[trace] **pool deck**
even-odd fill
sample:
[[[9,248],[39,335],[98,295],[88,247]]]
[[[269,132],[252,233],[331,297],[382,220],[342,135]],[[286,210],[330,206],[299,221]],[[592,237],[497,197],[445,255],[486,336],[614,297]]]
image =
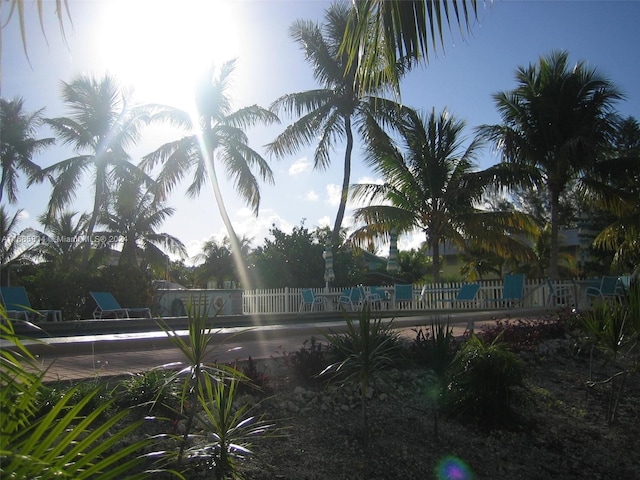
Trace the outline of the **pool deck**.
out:
[[[182,353],[169,342],[166,333],[156,328],[143,331],[59,336],[23,340],[36,358],[41,369],[46,370],[45,381],[71,381],[101,377],[109,377],[137,373],[182,361]],[[224,363],[245,362],[249,356],[256,360],[267,360],[278,357],[284,352],[291,352],[300,349],[305,341],[313,337],[324,343],[324,335],[330,331],[340,331],[345,325],[344,319],[315,316],[305,316],[298,321],[272,322],[268,325],[254,325],[230,326],[214,327],[216,349],[210,360]],[[541,317],[551,312],[548,308],[447,312],[410,314],[403,316],[383,315],[383,319],[393,319],[394,325],[402,335],[410,339],[415,338],[415,327],[428,325],[436,318],[448,320],[456,336],[463,335],[471,318],[474,323],[474,329],[479,330],[484,324],[492,324],[499,318]],[[177,331],[181,336],[187,332]],[[6,342],[0,348],[7,348]]]

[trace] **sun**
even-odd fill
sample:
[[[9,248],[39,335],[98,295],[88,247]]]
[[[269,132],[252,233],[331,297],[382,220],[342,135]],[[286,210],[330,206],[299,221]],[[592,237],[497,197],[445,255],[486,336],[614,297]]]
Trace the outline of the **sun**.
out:
[[[131,88],[136,101],[148,103],[162,103],[189,111],[193,109],[194,86],[197,81],[210,67],[238,57],[240,53],[241,37],[238,31],[238,11],[232,2],[223,0],[182,0],[178,1],[158,0],[111,0],[101,3],[104,7],[96,33],[94,50],[98,58],[98,64],[115,76],[126,88]]]

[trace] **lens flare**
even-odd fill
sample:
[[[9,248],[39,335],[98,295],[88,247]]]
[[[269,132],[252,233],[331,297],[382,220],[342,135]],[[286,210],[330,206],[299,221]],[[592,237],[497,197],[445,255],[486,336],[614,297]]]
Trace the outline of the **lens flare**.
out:
[[[463,461],[458,458],[453,456],[449,456],[440,461],[436,467],[436,476],[437,480],[471,480],[476,479],[472,471]]]

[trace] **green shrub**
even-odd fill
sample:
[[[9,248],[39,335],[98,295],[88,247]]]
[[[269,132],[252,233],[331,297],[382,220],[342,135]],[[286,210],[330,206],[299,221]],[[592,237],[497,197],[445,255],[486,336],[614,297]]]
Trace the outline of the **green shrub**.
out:
[[[523,386],[523,365],[519,358],[509,350],[507,344],[500,342],[498,338],[488,344],[477,336],[472,336],[457,354],[451,366],[445,398],[445,404],[448,411],[454,414],[476,419],[483,423],[491,425],[509,421],[512,417],[511,405],[517,390]]]
[[[561,338],[565,333],[573,315],[567,312],[561,314],[534,319],[526,318],[512,320],[508,319],[497,319],[494,326],[482,326],[480,335],[485,342],[491,342],[498,337],[504,343],[508,344],[513,351],[531,351],[539,344],[545,340],[555,338]]]
[[[328,346],[321,343],[314,337],[304,341],[302,346],[298,350],[291,352],[286,352],[281,346],[276,353],[279,355],[276,359],[282,362],[294,375],[299,380],[310,382],[316,381],[320,378],[319,375],[329,364],[329,353]]]
[[[164,406],[171,409],[177,408],[176,402],[172,401],[175,397],[174,387],[169,381],[171,373],[164,370],[156,369],[151,370],[131,375],[127,378],[120,381],[115,390],[115,395],[117,403],[120,407],[141,407],[148,408],[150,412],[156,410]]]
[[[627,379],[630,374],[637,372],[640,365],[640,283],[633,282],[626,297],[621,302],[615,301],[602,301],[595,304],[592,309],[586,312],[581,320],[584,335],[582,347],[590,347],[590,361],[588,386],[595,387],[608,384],[610,388],[607,407],[607,419],[610,424],[616,419],[618,408]],[[616,373],[603,380],[594,380],[592,366],[594,349],[604,354],[605,362],[616,366]],[[618,358],[623,361],[617,363]]]

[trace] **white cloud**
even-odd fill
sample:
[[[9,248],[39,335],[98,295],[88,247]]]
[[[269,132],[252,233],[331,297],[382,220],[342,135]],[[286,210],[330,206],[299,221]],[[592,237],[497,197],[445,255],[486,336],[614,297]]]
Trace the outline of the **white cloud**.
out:
[[[371,184],[378,184],[380,185],[384,183],[382,178],[375,178],[367,176],[363,176],[365,177],[361,177],[354,183]]]
[[[290,166],[288,171],[289,175],[294,176],[311,171],[312,169],[312,163],[308,161],[307,157],[303,157],[297,160]]]
[[[328,184],[326,187],[327,196],[328,196],[327,202],[331,205],[335,206],[339,205],[341,196],[341,187],[335,184]]]
[[[331,227],[333,226],[333,222],[331,218],[326,215],[318,219],[318,226],[321,227]]]
[[[311,202],[315,202],[318,201],[319,197],[319,195],[313,190],[309,190],[305,195],[305,199],[311,201]]]

